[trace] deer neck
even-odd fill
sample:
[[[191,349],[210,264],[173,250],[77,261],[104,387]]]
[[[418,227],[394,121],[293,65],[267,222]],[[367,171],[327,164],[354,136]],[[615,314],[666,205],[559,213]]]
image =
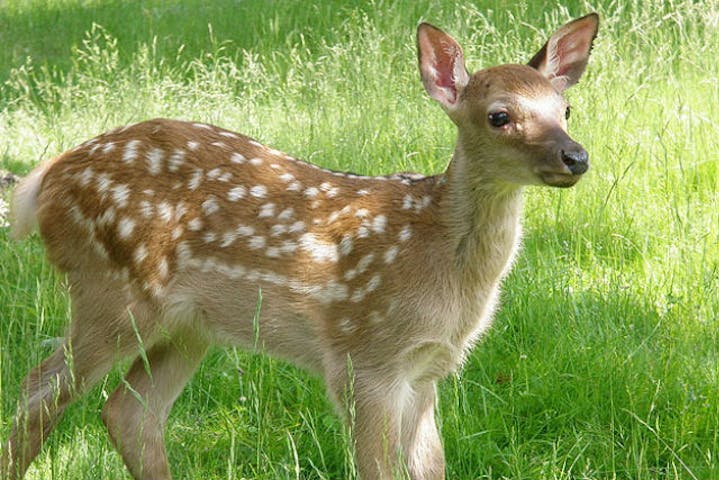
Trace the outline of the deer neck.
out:
[[[476,153],[470,154],[460,138],[443,183],[440,206],[443,218],[447,219],[446,234],[454,250],[454,266],[464,287],[493,290],[511,265],[521,234],[522,188],[515,184],[499,181],[482,168],[482,163],[492,161]]]

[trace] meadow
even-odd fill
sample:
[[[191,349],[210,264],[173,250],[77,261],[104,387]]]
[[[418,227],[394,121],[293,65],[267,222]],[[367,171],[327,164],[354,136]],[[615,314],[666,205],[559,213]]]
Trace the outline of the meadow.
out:
[[[719,479],[719,58],[719,1],[612,0],[548,2],[524,0],[429,1],[234,1],[4,0],[0,8],[0,167],[24,175],[37,163],[112,127],[158,116],[209,122],[251,135],[259,141],[325,167],[372,175],[403,171],[441,173],[452,154],[456,131],[441,109],[423,91],[416,63],[414,32],[419,21],[429,21],[453,35],[464,47],[470,71],[500,63],[526,63],[557,26],[593,10],[601,15],[600,29],[585,77],[567,94],[572,106],[570,134],[587,149],[593,166],[574,189],[527,188],[523,248],[504,288],[494,325],[471,355],[461,373],[441,382],[438,418],[446,451],[448,479]],[[349,433],[334,413],[320,381],[285,363],[233,349],[212,350],[176,404],[167,427],[168,452],[176,479],[354,479]],[[52,349],[70,314],[62,277],[51,270],[38,238],[12,243],[5,228],[0,228],[0,438],[8,435],[23,375]],[[120,368],[69,410],[27,476],[32,479],[130,479],[106,434],[98,411],[123,374]]]

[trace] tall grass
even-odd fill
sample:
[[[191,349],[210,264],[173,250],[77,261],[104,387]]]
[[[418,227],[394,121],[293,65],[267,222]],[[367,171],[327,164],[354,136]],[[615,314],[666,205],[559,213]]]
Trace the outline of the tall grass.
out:
[[[470,70],[498,63],[527,61],[554,28],[576,15],[597,10],[603,18],[588,72],[571,92],[571,134],[589,150],[593,169],[573,190],[527,189],[524,248],[505,286],[495,325],[459,374],[441,384],[439,417],[448,461],[447,477],[466,479],[706,479],[719,477],[719,106],[719,3],[651,0],[545,3],[520,1],[438,2],[341,2],[187,1],[183,3],[56,0],[5,0],[0,9],[0,113],[0,166],[23,174],[39,161],[109,128],[158,115],[208,121],[249,134],[270,145],[327,167],[374,174],[403,170],[439,173],[451,155],[455,132],[439,108],[424,95],[417,74],[414,29],[424,19],[449,31],[464,46]],[[174,474],[179,478],[353,478],[351,447],[344,427],[334,416],[319,381],[282,362],[233,350],[213,351],[174,408],[166,436]],[[10,243],[0,229],[0,414],[3,438],[8,432],[22,376],[48,352],[53,338],[62,334],[69,310],[61,279],[50,271],[38,240]],[[31,478],[127,478],[120,458],[109,445],[97,412],[122,373],[122,368],[70,410],[31,471]]]

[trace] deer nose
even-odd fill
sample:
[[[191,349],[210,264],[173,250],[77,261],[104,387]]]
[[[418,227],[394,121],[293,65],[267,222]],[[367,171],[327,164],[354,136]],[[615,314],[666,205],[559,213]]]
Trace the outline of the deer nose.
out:
[[[588,153],[583,148],[579,147],[580,148],[569,150],[562,150],[561,154],[563,163],[565,164],[573,175],[580,175],[586,172],[589,168]]]

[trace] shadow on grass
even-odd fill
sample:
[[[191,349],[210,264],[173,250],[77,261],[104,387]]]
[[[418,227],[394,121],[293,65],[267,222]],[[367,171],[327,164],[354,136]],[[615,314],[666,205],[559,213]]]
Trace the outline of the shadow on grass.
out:
[[[718,390],[716,369],[701,366],[716,363],[716,334],[708,324],[696,335],[676,326],[682,317],[655,304],[655,295],[641,295],[639,290],[623,284],[624,274],[618,270],[612,278],[576,280],[578,266],[566,262],[541,259],[556,256],[548,249],[567,240],[561,230],[530,232],[525,244],[537,247],[531,258],[521,257],[505,285],[503,300],[490,333],[477,346],[460,376],[445,382],[441,390],[443,429],[451,478],[572,478],[581,473],[589,478],[657,478],[674,471],[682,472],[679,478],[713,478],[718,472],[716,463],[705,455],[716,446],[715,427],[719,420],[715,399]],[[539,247],[547,237],[553,238],[549,246]]]

